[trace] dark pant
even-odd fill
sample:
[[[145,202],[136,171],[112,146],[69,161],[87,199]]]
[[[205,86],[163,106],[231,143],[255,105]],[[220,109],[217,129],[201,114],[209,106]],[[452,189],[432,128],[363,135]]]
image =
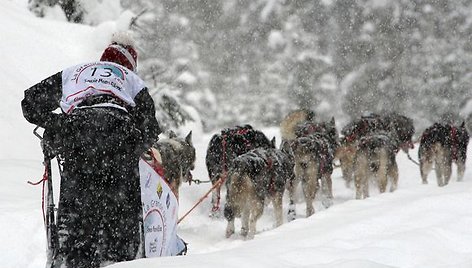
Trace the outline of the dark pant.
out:
[[[97,267],[104,262],[114,262],[131,260],[135,258],[138,251],[140,240],[139,226],[142,215],[140,195],[138,164],[139,157],[134,152],[137,144],[130,119],[126,113],[115,108],[87,108],[78,111],[71,115],[61,132],[64,138],[64,148],[62,154],[64,160],[59,203],[58,218],[59,248],[53,262],[53,267],[59,267],[63,264],[71,268],[90,268]]]

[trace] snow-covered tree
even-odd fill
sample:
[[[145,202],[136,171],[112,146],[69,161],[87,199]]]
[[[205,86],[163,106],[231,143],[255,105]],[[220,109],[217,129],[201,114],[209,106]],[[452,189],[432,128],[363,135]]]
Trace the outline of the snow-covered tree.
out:
[[[29,8],[37,15],[44,18],[47,9],[53,7],[57,5],[63,10],[66,17],[68,21],[78,23],[82,23],[85,10],[82,8],[81,0],[29,0]]]
[[[472,32],[472,0],[452,1],[401,0],[397,1],[357,0],[300,0],[294,1],[272,0],[181,0],[121,0],[122,9],[114,7],[115,13],[129,11],[135,14],[129,28],[136,34],[140,48],[140,71],[150,85],[165,84],[177,92],[183,105],[191,105],[200,113],[206,131],[242,122],[275,126],[286,113],[297,108],[310,108],[326,119],[333,116],[349,119],[365,112],[400,111],[414,118],[416,122],[425,125],[440,119],[443,114],[459,112],[461,100],[471,95],[472,47],[469,36]],[[82,9],[84,23],[96,24],[98,20],[91,20],[103,0],[91,5],[91,0],[30,0],[30,6],[40,16],[44,10],[40,8],[69,3],[76,8],[75,14]]]

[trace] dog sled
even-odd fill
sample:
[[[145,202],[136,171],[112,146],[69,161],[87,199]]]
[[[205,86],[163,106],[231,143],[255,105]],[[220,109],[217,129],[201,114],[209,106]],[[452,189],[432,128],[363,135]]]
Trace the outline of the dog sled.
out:
[[[54,199],[52,174],[52,170],[51,163],[55,156],[52,149],[48,144],[44,142],[44,137],[39,134],[38,131],[39,127],[37,126],[33,131],[34,135],[41,140],[41,146],[43,154],[43,162],[44,168],[43,179],[36,183],[27,182],[33,185],[37,185],[42,183],[43,191],[42,204],[43,218],[45,227],[47,244],[46,254],[47,256],[46,267],[50,267],[52,265],[52,261],[57,251],[59,244],[58,234],[56,222],[55,207]]]
[[[139,165],[143,219],[141,223],[141,250],[136,258],[148,258],[168,256],[185,255],[187,251],[187,244],[176,233],[178,210],[178,202],[177,197],[165,179],[163,169],[157,162],[154,157],[146,160],[144,157],[139,160]],[[54,150],[54,145],[46,133],[41,136],[38,131],[38,125],[33,132],[35,136],[39,138],[43,154],[43,160],[44,170],[43,177],[38,183],[28,182],[33,185],[37,185],[42,184],[43,190],[42,207],[47,243],[46,254],[47,258],[46,263],[46,267],[51,267],[53,260],[57,253],[59,248],[59,238],[57,226],[57,209],[54,199],[52,168],[52,160],[56,158],[60,175],[62,176],[62,172],[61,159]]]
[[[149,258],[167,256],[185,255],[187,249],[186,244],[177,234],[178,212],[178,201],[176,193],[174,192],[168,182],[164,177],[164,170],[154,155],[153,149],[150,152],[150,158],[141,158],[139,162],[140,181],[141,189],[141,199],[143,206],[143,223],[142,228],[144,257]]]

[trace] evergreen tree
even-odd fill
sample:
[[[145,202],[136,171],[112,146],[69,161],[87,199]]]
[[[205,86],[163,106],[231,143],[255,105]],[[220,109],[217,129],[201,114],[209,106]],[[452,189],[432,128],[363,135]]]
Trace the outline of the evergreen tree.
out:
[[[81,5],[80,0],[29,0],[29,6],[30,10],[34,12],[37,16],[41,17],[45,17],[45,9],[52,6],[59,5],[63,11],[68,21],[76,23],[81,23],[83,20],[84,12],[85,12]]]
[[[405,0],[395,1],[349,0],[298,0],[294,1],[262,0],[183,0],[121,0],[122,6],[137,15],[131,22],[130,29],[135,33],[142,50],[140,56],[140,72],[148,83],[156,88],[163,83],[173,90],[181,103],[194,106],[199,112],[207,130],[242,123],[274,125],[291,110],[298,108],[314,109],[321,117],[337,116],[346,119],[358,116],[366,111],[374,112],[397,111],[410,115],[418,122],[425,125],[437,120],[444,114],[458,112],[461,101],[471,96],[471,78],[472,44],[468,38],[471,34],[472,0],[452,1]],[[44,8],[60,4],[69,20],[76,21],[89,10],[81,10],[81,4],[88,0],[30,0],[30,7],[39,15],[44,15]]]

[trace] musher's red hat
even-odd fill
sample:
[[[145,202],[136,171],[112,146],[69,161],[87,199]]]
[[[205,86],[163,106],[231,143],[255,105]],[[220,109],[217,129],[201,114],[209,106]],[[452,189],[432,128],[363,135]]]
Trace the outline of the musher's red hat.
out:
[[[107,61],[116,63],[121,65],[133,71],[136,71],[137,65],[137,51],[136,51],[133,39],[128,34],[123,32],[113,34],[111,43],[104,51],[99,61]]]

